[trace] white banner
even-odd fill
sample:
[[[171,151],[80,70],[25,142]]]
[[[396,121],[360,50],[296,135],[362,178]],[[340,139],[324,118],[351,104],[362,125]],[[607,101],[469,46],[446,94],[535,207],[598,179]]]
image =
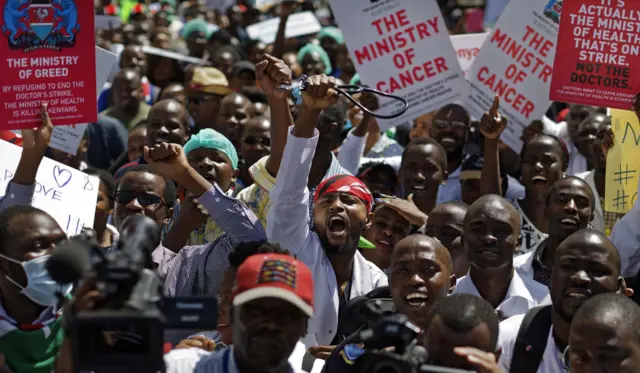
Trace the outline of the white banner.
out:
[[[93,224],[99,185],[99,179],[45,157],[37,171],[35,192],[32,205],[45,211],[53,217],[64,231],[70,236],[79,234],[84,226],[92,228]],[[22,148],[5,141],[0,140],[0,184],[0,198],[5,195],[7,186],[15,174],[22,152]]]
[[[307,11],[305,12],[295,13],[289,16],[285,30],[285,37],[290,38],[307,35],[319,32],[322,27],[312,11]],[[274,43],[281,18],[277,17],[248,26],[246,30],[250,38],[259,40],[267,44]]]
[[[343,33],[353,61],[363,83],[384,92],[403,97],[411,104],[409,110],[401,117],[390,120],[377,120],[382,130],[407,122],[423,114],[437,109],[460,98],[468,88],[451,42],[448,31],[438,6],[435,0],[404,0],[371,2],[371,0],[331,0],[331,7]],[[379,113],[386,115],[397,113],[402,106],[397,100],[383,99]]]
[[[542,117],[550,106],[549,92],[557,39],[559,14],[548,11],[549,0],[512,0],[508,5],[473,63],[467,77],[471,86],[470,92],[465,105],[471,116],[478,118],[491,107],[495,95],[500,96],[500,112],[508,117],[509,123],[501,138],[506,143],[516,152],[521,152],[522,143],[520,139],[523,129],[533,121]]]

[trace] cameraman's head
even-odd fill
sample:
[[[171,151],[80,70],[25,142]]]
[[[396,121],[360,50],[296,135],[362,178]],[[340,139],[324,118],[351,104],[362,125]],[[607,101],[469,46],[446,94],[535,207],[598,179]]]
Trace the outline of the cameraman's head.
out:
[[[409,236],[397,243],[392,254],[390,272],[390,289],[397,311],[409,317],[410,321],[425,330],[428,325],[428,314],[435,303],[454,291],[456,279],[453,273],[451,256],[446,248],[439,241],[427,236],[418,234]]]
[[[231,314],[233,333],[234,358],[244,371],[278,371],[284,368],[299,339],[305,335],[309,318],[313,316],[313,281],[310,269],[303,263],[287,255],[277,254],[258,254],[247,258],[238,269],[236,275],[236,284],[234,288]]]
[[[154,220],[160,228],[171,217],[176,197],[176,190],[175,185],[171,179],[162,176],[153,170],[147,165],[136,165],[126,170],[117,182],[115,193],[114,222],[119,230],[123,221],[129,216],[137,214],[147,216]]]
[[[497,314],[491,305],[482,298],[467,294],[456,294],[445,298],[435,305],[429,314],[428,327],[424,336],[424,346],[428,351],[430,364],[446,367],[471,370],[475,371],[477,367],[470,363],[465,356],[457,355],[453,349],[457,347],[471,347],[487,353],[493,353],[497,361],[501,351],[496,349],[499,331]]]
[[[51,280],[45,267],[46,262],[56,245],[67,237],[56,221],[46,212],[28,205],[18,205],[7,208],[0,213],[0,298],[2,306],[9,316],[19,324],[31,324],[40,316],[44,309],[57,304],[56,291],[68,292],[70,286],[62,287]]]
[[[232,345],[232,333],[230,317],[231,302],[233,294],[233,287],[236,277],[237,270],[244,261],[252,255],[272,253],[279,254],[288,255],[288,251],[284,250],[277,244],[271,244],[265,241],[259,241],[257,242],[244,242],[236,245],[234,249],[229,255],[229,261],[230,265],[223,275],[219,288],[219,302],[218,325],[217,329],[221,335],[222,342],[228,345]]]

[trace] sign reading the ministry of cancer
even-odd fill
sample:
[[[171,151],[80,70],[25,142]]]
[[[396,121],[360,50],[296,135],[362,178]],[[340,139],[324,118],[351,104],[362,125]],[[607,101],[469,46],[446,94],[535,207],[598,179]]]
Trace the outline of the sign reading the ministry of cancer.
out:
[[[353,61],[363,84],[384,92],[402,97],[410,103],[410,109],[401,117],[390,120],[378,120],[380,127],[385,128],[406,122],[456,100],[469,88],[459,64],[446,26],[439,8],[435,0],[331,0],[331,7],[344,36]],[[388,115],[398,112],[402,106],[397,100],[383,99],[378,113]]]
[[[627,109],[631,107],[633,99],[640,89],[640,0],[565,0],[558,38],[558,50],[563,52],[556,54],[550,96],[551,100],[614,108]]]
[[[563,0],[512,0],[508,4],[499,19],[495,27],[485,41],[467,76],[471,86],[467,100],[466,107],[472,116],[479,118],[491,107],[495,96],[500,96],[500,110],[510,122],[500,138],[515,151],[519,153],[522,147],[521,137],[523,130],[534,120],[541,118],[550,106],[549,95],[560,18]]]
[[[39,115],[39,108],[42,102],[48,102],[48,111],[54,125],[66,125],[80,123],[93,122],[97,121],[97,110],[95,102],[96,80],[95,75],[95,51],[94,8],[93,1],[81,0],[0,0],[0,84],[0,129],[18,129],[38,126],[40,122]]]

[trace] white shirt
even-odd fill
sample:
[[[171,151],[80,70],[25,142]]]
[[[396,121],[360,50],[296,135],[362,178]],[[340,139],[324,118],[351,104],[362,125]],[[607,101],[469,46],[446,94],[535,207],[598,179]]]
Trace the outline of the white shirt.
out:
[[[496,309],[505,317],[510,317],[523,314],[532,308],[549,302],[549,293],[547,287],[534,281],[526,281],[515,271],[504,299]],[[453,293],[469,294],[481,297],[469,273],[457,281],[456,287]]]
[[[518,256],[513,259],[513,264],[514,268],[518,273],[520,277],[524,280],[533,281],[534,275],[533,266],[532,268],[532,263],[534,259],[536,250],[534,250],[525,254]]]
[[[595,185],[594,174],[595,170],[581,173],[574,175],[584,180],[590,187],[594,196],[595,202],[595,207],[592,221],[590,222],[590,226],[594,229],[600,231],[601,233],[605,233],[605,226],[603,214],[603,208],[600,200],[600,196]]]
[[[535,250],[539,244],[547,238],[549,235],[538,230],[535,226],[528,218],[520,206],[520,202],[516,201],[514,205],[521,217],[521,231],[522,241],[521,245],[516,252],[514,256],[522,255]]]
[[[506,372],[510,372],[511,362],[516,339],[521,324],[525,315],[517,315],[501,322],[498,343],[498,347],[502,349],[502,353],[499,360],[499,366]],[[538,368],[537,373],[564,373],[569,372],[563,368],[561,359],[562,351],[558,351],[552,336],[552,330],[550,329],[542,359]]]
[[[290,129],[285,149],[274,188],[270,192],[271,207],[267,216],[267,237],[269,242],[276,243],[309,266],[313,274],[314,282],[314,315],[309,322],[308,334],[304,341],[306,346],[329,345],[336,334],[338,323],[339,296],[336,276],[331,264],[324,251],[318,235],[309,228],[310,219],[308,205],[310,196],[307,186],[308,178],[318,139],[318,130],[315,131],[314,137],[307,139],[293,136]],[[349,299],[366,294],[377,287],[386,286],[388,282],[386,275],[372,263],[369,262],[356,250]]]
[[[252,373],[250,372],[240,372],[237,367],[233,352],[233,346],[228,349],[214,352],[209,352],[200,348],[176,349],[169,352],[164,357],[166,368],[166,373]],[[298,342],[293,352],[290,356],[289,361],[290,372],[299,373],[304,373],[301,369],[301,361],[297,361],[297,357],[301,351],[307,350],[301,342]]]

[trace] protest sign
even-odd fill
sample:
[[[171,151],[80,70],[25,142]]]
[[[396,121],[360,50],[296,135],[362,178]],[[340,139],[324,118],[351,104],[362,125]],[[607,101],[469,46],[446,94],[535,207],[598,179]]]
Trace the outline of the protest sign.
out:
[[[95,74],[89,67],[95,66],[95,51],[94,9],[93,1],[83,0],[0,0],[0,8],[3,15],[3,21],[1,25],[3,32],[0,36],[0,65],[2,69],[0,76],[0,130],[26,128],[38,126],[40,122],[39,109],[41,102],[48,102],[49,114],[54,125],[59,125],[92,122],[97,120],[97,108],[93,99],[95,88]]]
[[[81,140],[87,127],[86,123],[83,124],[58,126],[54,127],[49,147],[63,151],[69,154],[75,155]],[[97,100],[112,69],[117,63],[118,57],[113,53],[95,46],[96,62],[96,67],[95,71],[96,77],[96,100]]]
[[[45,211],[53,217],[68,235],[78,235],[84,226],[93,227],[94,216],[99,185],[99,179],[45,157],[37,171],[34,199],[32,205]],[[0,165],[0,197],[5,195],[7,186],[14,175],[20,159],[22,148],[5,141],[0,140],[0,157],[2,161]]]
[[[349,50],[356,69],[359,73],[362,83],[384,92],[402,97],[409,102],[410,108],[404,115],[392,120],[377,120],[382,130],[408,121],[420,115],[438,108],[459,98],[468,88],[451,42],[448,31],[439,8],[435,0],[400,0],[392,2],[372,2],[368,0],[332,0],[331,5],[338,24],[343,32]],[[396,100],[382,99],[379,114],[390,115],[398,112],[402,105]]]
[[[479,119],[491,107],[495,95],[500,95],[500,110],[510,122],[500,138],[515,151],[520,153],[522,145],[521,137],[523,129],[533,121],[542,117],[550,105],[548,93],[551,81],[553,59],[556,51],[555,47],[562,1],[546,0],[510,1],[474,62],[467,77],[471,86],[465,105],[471,116]]]
[[[640,124],[636,115],[631,111],[615,109],[611,110],[614,138],[614,145],[608,152],[605,183],[605,201],[604,210],[617,213],[625,213],[629,211],[637,199],[638,178],[640,170]]]
[[[563,52],[556,56],[550,94],[550,100],[623,109],[630,109],[634,97],[640,90],[640,2],[628,0],[564,0],[557,48]]]
[[[476,34],[469,34],[453,35],[450,37],[459,62],[462,69],[466,74],[471,67],[473,62],[480,51],[481,48],[489,33],[478,33]]]
[[[321,25],[311,10],[304,12],[292,14],[288,19],[285,30],[285,38],[291,38],[316,33],[321,30]],[[250,38],[253,39],[259,40],[267,44],[274,43],[280,22],[280,18],[273,18],[271,19],[248,26],[246,30]]]

